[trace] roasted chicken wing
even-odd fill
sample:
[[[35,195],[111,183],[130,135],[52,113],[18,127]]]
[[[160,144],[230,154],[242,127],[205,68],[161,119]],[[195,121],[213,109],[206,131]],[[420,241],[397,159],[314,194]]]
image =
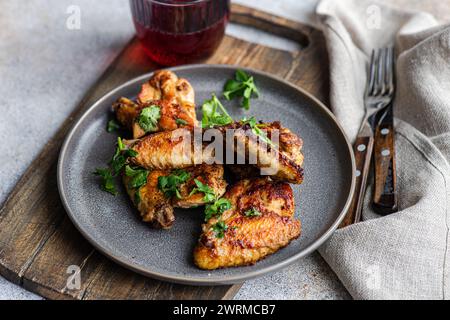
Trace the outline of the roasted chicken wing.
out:
[[[171,199],[166,197],[162,191],[158,187],[158,178],[169,173],[159,170],[154,170],[149,172],[147,179],[147,183],[138,190],[135,189],[130,186],[130,178],[123,174],[123,180],[126,190],[140,214],[144,222],[150,223],[153,227],[167,229],[171,227],[175,219],[173,207],[171,203]],[[137,192],[139,192],[139,196],[137,196]]]
[[[185,79],[176,77],[178,76],[169,70],[161,70],[156,72],[148,82],[144,83],[138,96],[138,103],[145,104],[154,100],[164,100],[179,105],[190,115],[192,119],[196,119],[195,108],[195,97],[194,90],[190,83]]]
[[[148,175],[146,184],[140,188],[138,197],[136,194],[137,190],[130,185],[130,178],[124,174],[123,177],[125,187],[130,197],[140,213],[143,221],[150,223],[155,227],[166,229],[170,228],[175,220],[173,207],[186,208],[190,208],[204,205],[214,200],[205,200],[205,195],[202,191],[193,192],[197,185],[198,181],[210,188],[214,197],[220,198],[226,192],[226,182],[224,179],[223,165],[204,165],[206,164],[188,168],[182,170],[188,173],[188,179],[177,187],[180,197],[173,195],[169,196],[160,189],[159,178],[168,176],[172,174],[172,170],[151,170]]]
[[[294,218],[294,199],[292,190],[288,183],[273,181],[269,178],[259,178],[255,179],[248,179],[240,181],[227,191],[223,197],[229,200],[232,207],[218,216],[214,216],[202,226],[203,232],[194,251],[194,262],[200,269],[215,269],[224,267],[241,266],[255,263],[270,254],[289,244],[292,240],[299,237],[301,229],[300,221]]]
[[[228,126],[216,127],[222,134],[228,153],[230,148],[226,144],[227,130],[233,130],[234,139],[242,142],[243,148],[234,148],[235,152],[240,154],[246,159],[255,159],[255,166],[263,170],[263,175],[270,176],[274,179],[299,184],[303,181],[303,156],[301,152],[302,143],[301,139],[277,122],[262,124],[269,140],[275,135],[275,130],[278,130],[279,143],[268,148],[266,144],[260,143],[253,131],[249,126],[240,122],[236,122]],[[150,169],[184,168],[201,163],[213,163],[215,159],[214,153],[208,152],[193,152],[193,150],[203,150],[207,144],[193,140],[194,134],[192,128],[185,128],[172,131],[162,132],[145,137],[130,144],[131,148],[139,153],[139,156],[133,159],[134,164]]]
[[[122,97],[113,105],[113,109],[119,122],[125,127],[132,132],[133,140],[142,137],[147,133],[163,131],[168,131],[183,127],[193,126],[197,125],[197,121],[194,117],[178,104],[165,100],[151,100],[143,104],[143,103],[138,104],[126,98]],[[159,116],[154,126],[145,130],[142,127],[139,120],[143,109],[154,106],[159,107]]]

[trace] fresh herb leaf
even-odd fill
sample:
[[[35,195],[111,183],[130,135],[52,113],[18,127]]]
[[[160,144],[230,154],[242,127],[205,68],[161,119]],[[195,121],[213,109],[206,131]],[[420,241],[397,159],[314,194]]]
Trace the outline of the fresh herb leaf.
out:
[[[101,189],[105,191],[111,193],[112,195],[116,195],[117,191],[114,183],[114,179],[109,168],[97,168],[94,174],[101,177],[102,178]]]
[[[162,176],[158,177],[158,187],[164,194],[168,198],[175,196],[180,199],[182,199],[178,189],[179,186],[187,181],[190,177],[189,173],[181,169],[177,169],[172,172],[169,176]]]
[[[212,98],[204,102],[202,106],[202,128],[210,128],[217,125],[221,126],[229,124],[233,122],[233,120],[224,107],[218,99],[215,94],[212,94]]]
[[[241,104],[242,107],[247,110],[250,108],[250,100],[253,96],[257,98],[259,96],[259,92],[254,82],[254,78],[248,75],[245,71],[238,69],[235,74],[235,79],[231,79],[226,82],[224,88],[223,95],[227,100],[231,100],[237,97],[242,97]]]
[[[134,200],[137,206],[141,201],[141,188],[139,188],[135,191]]]
[[[212,228],[215,233],[216,238],[223,238],[224,236],[224,234],[228,228],[228,227],[224,221],[220,221],[218,222],[212,226]]]
[[[244,216],[247,217],[251,217],[260,216],[261,214],[262,213],[255,208],[253,206],[252,208],[244,212]]]
[[[135,157],[139,154],[136,151],[126,148],[120,137],[118,137],[117,141],[117,145],[115,153],[110,162],[108,168],[97,168],[94,174],[102,177],[102,182],[101,186],[102,190],[106,191],[116,196],[117,192],[114,182],[114,177],[116,177],[127,163],[129,157]],[[142,183],[143,178],[142,176],[136,179],[136,184]]]
[[[247,81],[250,77],[247,73],[240,69],[236,70],[236,75],[235,73],[236,80],[243,82]]]
[[[207,205],[205,209],[205,221],[207,221],[213,217],[214,216],[219,216],[225,211],[231,208],[231,203],[228,199],[224,198],[219,198],[221,199],[218,199],[212,204]]]
[[[149,171],[141,168],[132,168],[131,166],[127,165],[125,167],[125,175],[132,178],[131,179],[129,185],[132,188],[139,188],[146,184]]]
[[[152,132],[157,130],[157,124],[161,116],[160,113],[160,107],[159,107],[155,105],[150,106],[143,109],[142,110],[137,120],[139,125],[146,133],[148,132]]]
[[[186,125],[187,123],[187,121],[183,119],[179,118],[178,118],[175,120],[176,124],[181,125]]]
[[[262,128],[267,125],[259,123],[258,124],[254,117],[249,118],[251,119],[242,119],[241,122],[244,126],[244,124],[248,124],[250,127],[253,133],[257,136],[268,145],[275,146],[275,144],[268,137],[266,132],[262,129]]]
[[[203,192],[204,194],[203,200],[205,203],[209,203],[214,201],[216,197],[214,192],[208,185],[204,184],[200,181],[196,179],[194,179],[194,181],[197,187],[193,188],[189,195],[190,196],[198,192]]]
[[[118,137],[117,147],[114,155],[110,163],[110,166],[112,170],[112,172],[114,176],[118,174],[125,165],[127,163],[127,159],[131,157],[135,157],[139,154],[134,150],[130,149],[126,149],[126,148],[122,141],[120,137]]]
[[[107,127],[107,132],[111,133],[120,129],[121,127],[121,126],[115,119],[112,119],[108,122]]]

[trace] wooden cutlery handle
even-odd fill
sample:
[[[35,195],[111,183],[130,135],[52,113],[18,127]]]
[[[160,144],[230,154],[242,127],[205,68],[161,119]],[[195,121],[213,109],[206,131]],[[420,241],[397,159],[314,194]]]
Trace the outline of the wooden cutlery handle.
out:
[[[344,219],[339,226],[341,228],[360,221],[363,202],[367,183],[367,179],[369,171],[373,146],[373,136],[358,136],[354,145],[354,150],[356,165],[356,182],[355,191],[350,206]]]
[[[374,154],[374,162],[375,184],[373,200],[373,207],[376,212],[380,214],[387,214],[395,212],[398,210],[398,198],[396,186],[396,166],[395,159],[394,136],[394,130],[392,122],[390,123],[382,123],[377,126],[375,131]]]

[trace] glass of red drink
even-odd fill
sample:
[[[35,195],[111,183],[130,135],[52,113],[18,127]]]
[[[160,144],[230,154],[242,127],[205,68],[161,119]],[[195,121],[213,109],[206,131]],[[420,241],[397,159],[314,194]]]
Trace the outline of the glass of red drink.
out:
[[[219,45],[224,35],[226,25],[229,18],[230,0],[130,0],[131,9],[136,31],[145,51],[151,59],[160,64],[169,66],[196,62],[212,55]]]

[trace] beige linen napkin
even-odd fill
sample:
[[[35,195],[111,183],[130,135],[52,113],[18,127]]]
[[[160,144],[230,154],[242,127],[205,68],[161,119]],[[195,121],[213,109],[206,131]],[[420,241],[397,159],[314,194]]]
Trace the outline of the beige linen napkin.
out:
[[[450,265],[449,256],[450,152],[450,26],[439,26],[430,14],[395,9],[372,1],[360,0],[322,0],[316,10],[326,38],[330,62],[330,92],[331,108],[351,139],[355,138],[364,112],[363,95],[366,79],[366,70],[371,50],[388,45],[395,42],[397,54],[397,92],[395,100],[397,169],[399,200],[399,212],[385,217],[375,214],[370,207],[372,189],[369,185],[363,212],[363,222],[336,231],[327,243],[321,247],[320,252],[355,299],[449,299]]]

